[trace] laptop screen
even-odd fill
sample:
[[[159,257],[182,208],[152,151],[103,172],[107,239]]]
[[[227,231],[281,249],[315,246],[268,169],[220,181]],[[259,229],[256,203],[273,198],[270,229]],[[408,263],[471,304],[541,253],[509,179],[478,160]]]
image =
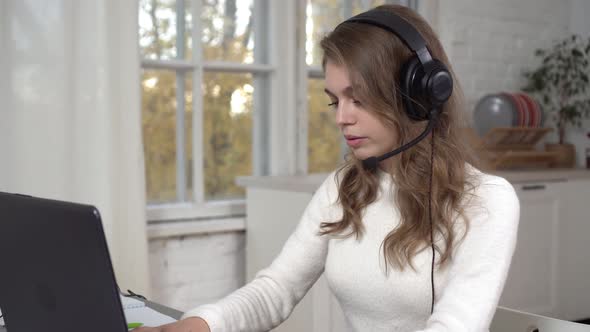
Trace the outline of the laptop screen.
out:
[[[98,209],[92,206],[5,193],[0,193],[0,255],[2,259],[2,269],[0,273],[0,305],[9,332],[50,331],[71,332],[80,330],[97,332],[112,331],[127,331],[115,278]]]

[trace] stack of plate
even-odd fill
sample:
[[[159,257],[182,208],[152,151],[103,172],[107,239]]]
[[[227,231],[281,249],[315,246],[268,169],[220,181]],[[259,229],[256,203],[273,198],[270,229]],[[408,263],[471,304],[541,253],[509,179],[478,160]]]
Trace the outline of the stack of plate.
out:
[[[506,92],[487,95],[481,98],[476,105],[474,112],[474,125],[477,132],[480,136],[484,136],[487,132],[493,128],[502,127],[522,127],[537,128],[541,127],[544,119],[540,106],[534,99],[525,93],[521,92],[510,93]]]

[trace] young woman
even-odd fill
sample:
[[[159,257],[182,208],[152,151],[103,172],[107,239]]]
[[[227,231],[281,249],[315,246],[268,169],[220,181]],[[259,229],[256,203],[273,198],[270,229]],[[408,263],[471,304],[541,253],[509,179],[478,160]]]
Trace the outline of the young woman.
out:
[[[503,288],[515,247],[519,217],[519,202],[511,185],[502,178],[483,173],[477,169],[460,136],[461,94],[442,46],[429,25],[413,11],[403,6],[382,6],[343,22],[320,43],[324,53],[325,87],[335,119],[351,150],[344,165],[329,176],[316,192],[304,213],[298,226],[279,255],[269,267],[259,272],[253,281],[216,303],[199,307],[186,313],[183,320],[166,327],[138,329],[142,332],[155,331],[177,332],[196,331],[267,331],[283,322],[323,272],[353,331],[441,331],[464,332],[487,331]]]

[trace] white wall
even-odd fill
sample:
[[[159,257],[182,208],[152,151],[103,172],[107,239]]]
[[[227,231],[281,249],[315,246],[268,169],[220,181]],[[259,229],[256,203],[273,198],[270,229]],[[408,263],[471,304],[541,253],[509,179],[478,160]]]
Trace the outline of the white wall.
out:
[[[537,0],[495,0],[489,1],[445,0],[444,5],[439,3],[438,31],[456,72],[463,87],[468,103],[468,109],[472,110],[477,100],[486,94],[502,91],[518,91],[523,84],[522,71],[535,65],[534,49],[550,46],[553,41],[565,36],[568,31],[570,19],[570,7],[567,1]]]
[[[244,284],[245,270],[245,239],[244,232],[222,232],[224,233],[205,234],[171,238],[159,238],[151,239],[149,245],[149,253],[152,283],[152,295],[154,300],[180,310],[185,311],[198,305],[212,302],[228,294]]]
[[[587,19],[587,16],[590,12],[590,1],[584,0],[572,0],[570,30],[574,33],[584,36],[590,36],[590,20]]]
[[[590,20],[586,19],[590,12],[590,1],[586,0],[572,0],[571,13],[570,31],[585,37],[590,37]],[[583,123],[581,128],[572,128],[568,133],[567,137],[568,141],[576,145],[577,153],[577,164],[581,167],[585,167],[586,149],[590,149],[590,139],[586,136],[590,131],[590,119],[586,119]]]
[[[468,102],[468,110],[472,110],[477,99],[488,93],[518,90],[523,82],[521,75],[522,70],[534,64],[534,49],[551,45],[552,41],[566,35],[569,31],[588,32],[590,24],[584,17],[590,12],[590,1],[580,0],[563,1],[545,0],[443,0],[422,0],[422,9],[429,20],[436,28],[450,57],[465,92]],[[181,238],[155,239],[150,241],[150,257],[155,300],[186,310],[195,305],[215,300],[244,283],[244,233],[222,233]],[[582,155],[585,142],[575,130],[571,134],[578,146],[578,154]],[[579,155],[578,162],[583,163]]]

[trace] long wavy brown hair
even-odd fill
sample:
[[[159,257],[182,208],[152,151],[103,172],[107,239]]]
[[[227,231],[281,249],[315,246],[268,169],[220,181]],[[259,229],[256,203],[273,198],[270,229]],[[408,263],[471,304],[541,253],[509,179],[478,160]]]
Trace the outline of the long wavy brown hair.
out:
[[[435,33],[422,17],[407,7],[395,5],[383,5],[376,9],[391,11],[405,19],[419,31],[427,43],[431,55],[446,64],[454,79],[454,89],[451,97],[445,104],[434,128],[432,136],[395,157],[388,172],[391,176],[395,187],[395,203],[399,209],[401,219],[399,225],[388,234],[381,246],[387,267],[395,266],[403,270],[408,265],[413,268],[412,259],[418,253],[431,246],[431,231],[435,238],[434,246],[438,254],[438,265],[449,263],[454,248],[468,229],[468,222],[464,212],[464,200],[475,183],[468,170],[468,164],[478,165],[477,161],[462,136],[463,94],[441,44]],[[399,73],[402,66],[413,54],[397,36],[388,31],[367,24],[347,22],[340,25],[323,39],[320,44],[324,52],[323,67],[329,61],[337,65],[343,65],[348,69],[356,100],[361,100],[367,109],[376,114],[397,135],[400,146],[419,135],[426,126],[426,121],[418,122],[410,120],[404,111],[399,85]],[[380,171],[364,169],[360,160],[349,153],[344,164],[337,172],[339,193],[338,200],[343,209],[343,218],[339,221],[326,221],[321,224],[321,235],[329,234],[345,237],[351,236],[362,237],[364,230],[362,220],[363,210],[377,199]],[[429,216],[429,206],[432,139],[435,139],[432,172],[432,198],[431,203],[432,231]],[[453,229],[458,219],[465,222],[464,232],[458,234]]]

